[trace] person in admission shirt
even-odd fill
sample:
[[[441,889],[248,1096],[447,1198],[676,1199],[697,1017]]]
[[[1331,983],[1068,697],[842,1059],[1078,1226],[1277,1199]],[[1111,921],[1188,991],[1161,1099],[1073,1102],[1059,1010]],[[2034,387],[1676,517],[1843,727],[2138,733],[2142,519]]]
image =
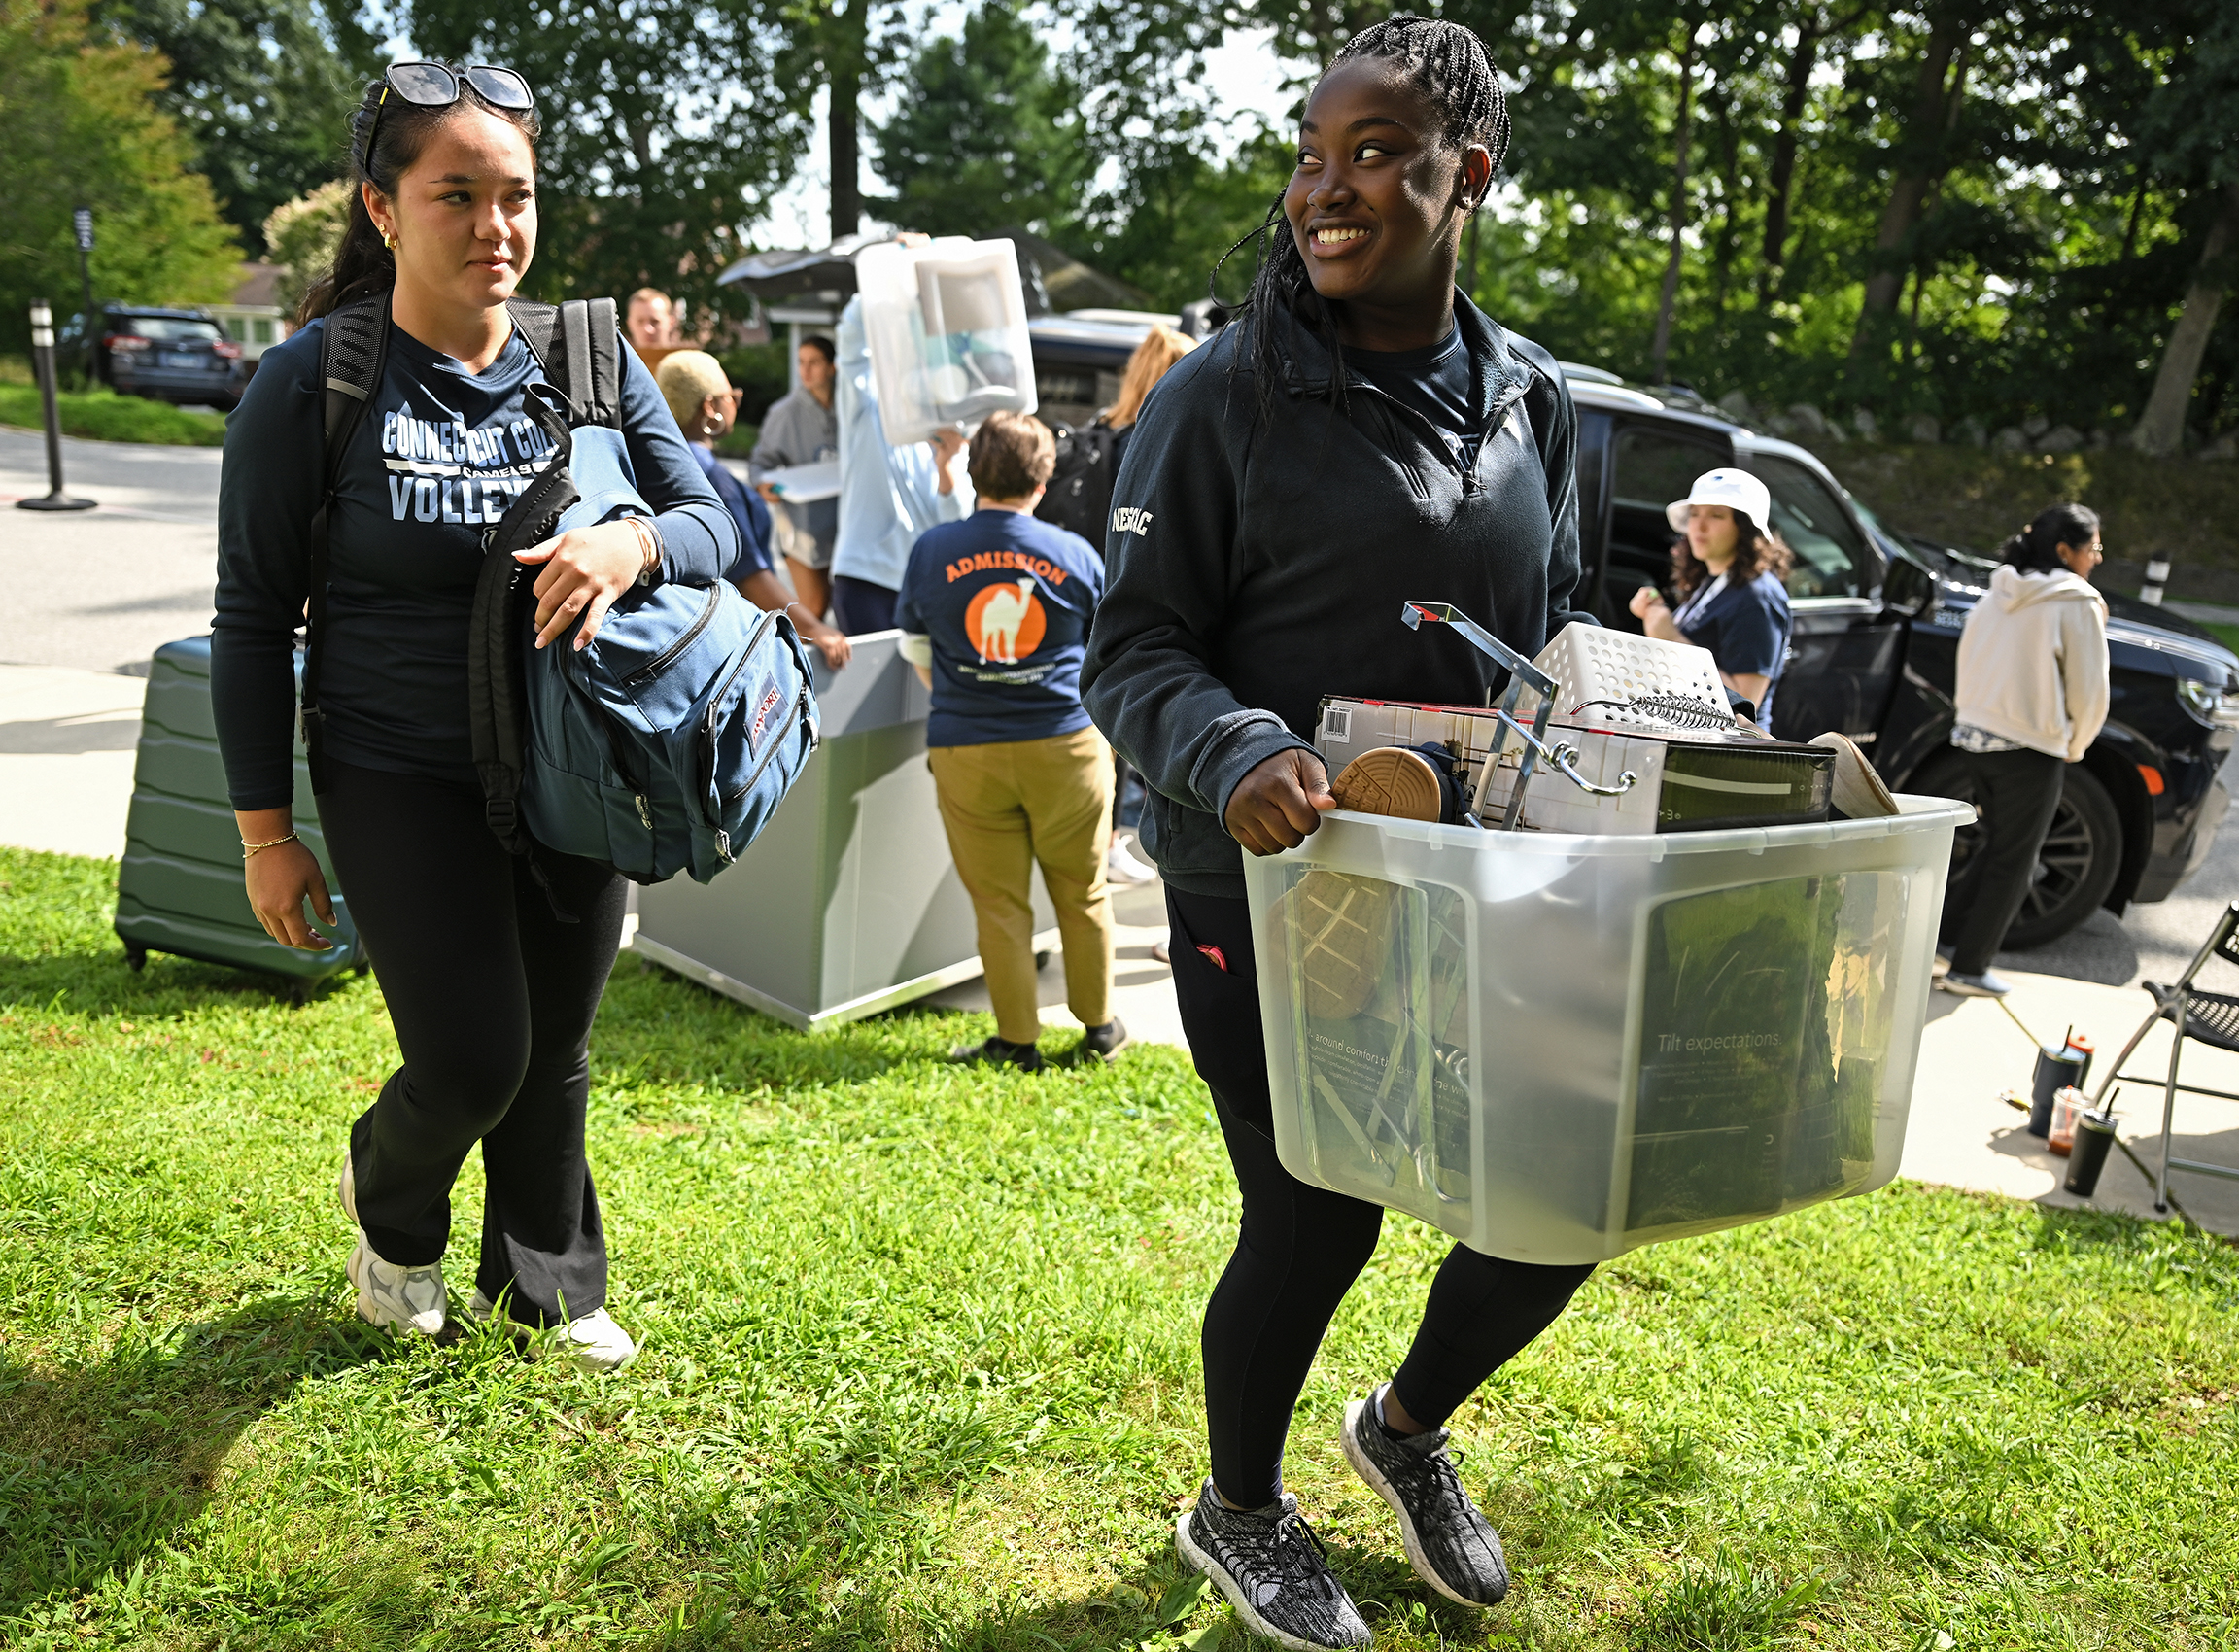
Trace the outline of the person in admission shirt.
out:
[[[1069,1008],[1086,1029],[1068,1060],[1110,1060],[1129,1040],[1111,1009],[1113,936],[1106,869],[1114,776],[1111,751],[1081,703],[1079,683],[1085,641],[1105,580],[1103,560],[1085,539],[1033,516],[1054,465],[1054,441],[1048,428],[1029,416],[997,412],[972,437],[967,465],[980,505],[970,518],[934,527],[915,540],[905,568],[894,613],[904,649],[933,692],[927,738],[940,807],[957,871],[975,905],[979,947],[998,1025],[994,1037],[954,1051],[954,1058],[1040,1070],[1040,1019],[1032,937],[1031,864],[1039,861],[1062,937]]]

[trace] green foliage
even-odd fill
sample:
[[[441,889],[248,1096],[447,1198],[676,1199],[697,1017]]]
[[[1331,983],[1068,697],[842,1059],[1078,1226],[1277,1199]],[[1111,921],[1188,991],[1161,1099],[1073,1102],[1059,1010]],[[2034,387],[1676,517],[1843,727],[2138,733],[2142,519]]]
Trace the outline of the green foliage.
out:
[[[1289,137],[1263,132],[1248,139],[1226,162],[1208,158],[1202,147],[1189,144],[1158,144],[1138,156],[1119,188],[1091,201],[1091,216],[1067,237],[1068,248],[1089,264],[1136,285],[1173,307],[1206,297],[1214,269],[1238,240],[1255,231],[1284,188],[1293,164],[1294,146]],[[1220,295],[1233,302],[1247,291],[1257,266],[1256,245],[1248,243],[1236,251],[1219,278]]]
[[[285,312],[293,313],[309,287],[330,269],[346,228],[350,205],[350,185],[339,178],[277,208],[264,220],[261,229],[269,258],[284,271],[275,289],[274,300]]]
[[[1205,1092],[1180,1051],[1139,1048],[1112,1070],[1024,1077],[948,1067],[939,1056],[986,1018],[902,1013],[811,1038],[624,958],[597,1023],[588,1138],[614,1256],[612,1309],[645,1345],[628,1373],[596,1380],[477,1333],[448,1348],[387,1340],[355,1322],[339,1269],[350,1236],[330,1194],[346,1129],[397,1057],[375,982],[350,978],[297,1009],[252,977],[158,955],[132,975],[112,933],[113,864],[0,849],[0,1642],[32,1649],[642,1646],[1030,1652],[1247,1645],[1223,1604],[1182,1575],[1170,1534],[1204,1469],[1197,1319],[1235,1236],[1235,1191]],[[1555,1326],[1455,1418],[1466,1482],[1504,1534],[1518,1588],[1496,1612],[1463,1611],[1412,1577],[1390,1514],[1333,1446],[1342,1407],[1403,1358],[1446,1239],[1396,1217],[1328,1337],[1300,1403],[1285,1472],[1387,1651],[1770,1646],[2210,1649],[2239,1635],[2231,1458],[2239,1448],[2239,1254],[2180,1227],[1905,1185],[1774,1222],[1637,1253],[1601,1269]],[[456,1193],[457,1285],[482,1213],[472,1158]]]
[[[164,62],[143,47],[107,41],[89,32],[82,0],[0,0],[0,347],[20,351],[28,345],[27,306],[35,296],[51,299],[58,321],[79,309],[80,276],[71,221],[76,206],[91,206],[97,226],[91,272],[96,299],[187,304],[223,299],[233,288],[240,253],[218,212],[206,178],[186,170],[191,151],[155,102],[163,83]]]
[[[932,234],[984,234],[1012,224],[1051,236],[1070,220],[1088,168],[1076,86],[1051,70],[1040,29],[1007,6],[982,4],[965,17],[961,37],[937,36],[918,49],[904,75],[893,118],[874,128],[880,173],[895,189],[890,201],[873,203],[903,226]]]
[[[789,177],[809,135],[806,87],[780,85],[774,60],[782,43],[752,0],[654,0],[620,11],[595,0],[552,0],[539,5],[414,5],[405,15],[414,43],[433,56],[504,63],[523,73],[535,91],[544,133],[538,145],[540,235],[524,291],[545,300],[604,294],[621,297],[639,286],[654,285],[692,304],[694,315],[744,314],[743,299],[715,286],[715,277],[746,248],[739,236]]]
[[[213,447],[224,445],[224,416],[198,409],[188,409],[134,396],[121,396],[104,387],[83,392],[63,392],[57,396],[57,423],[65,435],[138,443]],[[0,383],[0,425],[33,429],[45,428],[41,397],[36,388]]]
[[[94,22],[160,52],[170,63],[169,82],[157,100],[192,139],[202,171],[244,246],[257,248],[264,221],[283,204],[343,174],[349,115],[386,60],[379,38],[362,22],[354,0],[95,0]]]

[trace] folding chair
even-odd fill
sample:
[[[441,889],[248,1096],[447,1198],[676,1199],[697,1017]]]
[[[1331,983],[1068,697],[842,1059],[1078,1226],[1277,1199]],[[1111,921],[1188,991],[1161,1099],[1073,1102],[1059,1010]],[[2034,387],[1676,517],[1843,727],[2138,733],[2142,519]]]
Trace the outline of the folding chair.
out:
[[[2179,1091],[2239,1102],[2239,1094],[2179,1083],[2179,1067],[2185,1041],[2188,1037],[2222,1050],[2239,1052],[2239,996],[2198,990],[2191,982],[2213,955],[2239,965],[2239,901],[2234,901],[2224,912],[2208,940],[2177,982],[2166,986],[2153,982],[2141,983],[2155,999],[2155,1008],[2109,1068],[2093,1099],[2093,1110],[2102,1109],[2109,1089],[2115,1082],[2154,1083],[2151,1076],[2122,1074],[2119,1069],[2158,1020],[2172,1021],[2174,1033],[2166,1078],[2160,1158],[2155,1190],[2155,1211],[2166,1215],[2168,1176],[2173,1169],[2239,1181],[2239,1167],[2170,1157],[2175,1098]]]

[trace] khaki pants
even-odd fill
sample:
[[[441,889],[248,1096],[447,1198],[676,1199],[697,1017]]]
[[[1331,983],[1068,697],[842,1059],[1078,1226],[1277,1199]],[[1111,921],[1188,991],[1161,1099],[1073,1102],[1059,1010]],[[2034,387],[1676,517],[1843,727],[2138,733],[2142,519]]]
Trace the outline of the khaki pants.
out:
[[[1031,866],[1039,862],[1061,933],[1069,1010],[1087,1027],[1109,1023],[1113,961],[1112,913],[1106,875],[1114,783],[1113,755],[1099,732],[1090,727],[1073,734],[1021,741],[933,748],[927,753],[954,863],[975,906],[979,947],[1001,1039],[1033,1044],[1041,1031],[1033,958]]]

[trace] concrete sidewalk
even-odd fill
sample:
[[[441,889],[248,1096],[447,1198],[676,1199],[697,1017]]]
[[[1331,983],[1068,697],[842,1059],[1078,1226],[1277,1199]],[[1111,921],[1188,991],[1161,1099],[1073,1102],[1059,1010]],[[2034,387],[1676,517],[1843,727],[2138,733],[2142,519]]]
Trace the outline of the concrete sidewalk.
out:
[[[112,672],[54,667],[0,666],[0,843],[57,852],[112,858],[122,855],[142,706],[147,685],[144,678]]]
[[[2057,1047],[2072,1029],[2090,1038],[2098,1051],[2086,1092],[2095,1095],[2111,1062],[2153,1007],[2147,991],[2001,969],[1998,973],[2015,985],[2004,1008],[1994,1001],[1932,993],[1913,1091],[1901,1174],[1915,1180],[2004,1194],[2056,1208],[2100,1208],[2155,1220],[2152,1182],[2138,1167],[2158,1165],[2163,1090],[2171,1039],[2169,1023],[2159,1022],[2126,1062],[2115,1098],[2121,1140],[2136,1157],[2113,1153],[2094,1198],[2084,1201],[2060,1190],[2068,1164],[2026,1131],[2026,1118],[1999,1098],[2007,1090],[2029,1091],[2037,1039]],[[2179,1093],[2174,1123],[2172,1155],[2239,1168],[2239,1103]],[[2239,1235],[2239,1182],[2179,1172],[2171,1177],[2172,1221],[2180,1211],[2210,1231]],[[2188,1039],[2182,1059],[2181,1080],[2188,1084],[2239,1094],[2239,1056]],[[2203,974],[2204,989],[2232,991],[2234,983]]]

